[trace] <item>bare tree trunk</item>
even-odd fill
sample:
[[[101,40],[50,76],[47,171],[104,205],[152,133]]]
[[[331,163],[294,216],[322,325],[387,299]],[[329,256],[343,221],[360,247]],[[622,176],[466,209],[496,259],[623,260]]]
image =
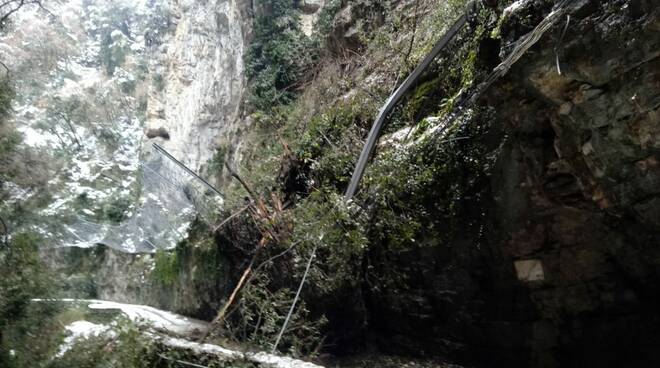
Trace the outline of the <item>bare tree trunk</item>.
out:
[[[258,254],[258,250],[252,258],[249,265],[244,271],[240,279],[226,303],[223,306],[218,313],[218,314],[212,321],[209,328],[203,336],[200,341],[204,342],[212,330],[215,325],[222,322],[229,308],[233,303],[240,290],[241,290],[247,279],[248,275],[252,272],[252,268],[256,259]]]
[[[238,175],[236,171],[231,168],[227,161],[224,162],[225,166],[230,173],[232,177],[239,181],[244,188],[248,193],[253,201],[253,202],[257,202],[258,198],[254,192],[246,182]]]
[[[60,118],[65,122],[68,127],[71,134],[70,134],[77,146],[79,150],[83,148],[82,147],[81,143],[76,134],[75,128],[70,120],[66,115],[62,114],[60,114]]]

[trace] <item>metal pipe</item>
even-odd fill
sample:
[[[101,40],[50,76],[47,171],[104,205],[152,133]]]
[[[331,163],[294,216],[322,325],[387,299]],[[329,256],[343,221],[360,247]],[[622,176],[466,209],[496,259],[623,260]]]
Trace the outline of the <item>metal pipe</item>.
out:
[[[183,169],[188,173],[202,182],[207,187],[219,195],[224,198],[223,194],[204,179],[198,175],[170,154],[162,147],[156,143],[152,143],[154,148],[161,153],[171,160]]]
[[[348,201],[354,196],[357,191],[359,183],[362,178],[368,162],[374,150],[382,128],[386,118],[400,100],[419,79],[423,73],[437,56],[465,25],[468,19],[468,11],[467,11],[457,19],[452,26],[436,44],[432,50],[412,72],[389,98],[380,110],[367,138],[367,140],[356,165],[350,182],[345,194],[345,200]],[[475,5],[471,2],[467,9],[471,8]]]

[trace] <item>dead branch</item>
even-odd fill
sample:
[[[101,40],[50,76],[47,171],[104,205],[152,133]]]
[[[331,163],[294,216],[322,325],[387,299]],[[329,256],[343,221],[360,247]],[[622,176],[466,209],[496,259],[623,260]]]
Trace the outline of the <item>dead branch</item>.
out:
[[[240,291],[251,278],[247,278],[253,273],[253,267],[262,249],[266,247],[271,241],[280,242],[280,238],[278,235],[278,223],[279,215],[284,211],[282,202],[276,194],[272,193],[271,198],[273,205],[273,211],[269,210],[263,198],[257,196],[250,186],[243,180],[229,164],[226,160],[224,164],[230,173],[244,188],[249,194],[252,199],[252,202],[239,211],[235,213],[225,220],[215,228],[215,231],[247,209],[249,209],[253,220],[263,236],[257,245],[251,260],[228,299],[219,311],[217,315],[212,321],[209,329],[200,340],[201,342],[205,341],[215,325],[221,323],[225,318],[229,309],[232,305]]]
[[[76,133],[76,129],[75,129],[71,120],[66,114],[60,112],[60,113],[57,114],[61,120],[65,122],[67,127],[68,127],[70,134],[70,135],[76,144],[79,150],[83,149],[80,141]]]
[[[213,229],[213,232],[216,232],[226,224],[234,218],[236,217],[249,208],[251,206],[247,205],[249,206],[245,206],[238,211],[229,216]]]
[[[234,171],[226,160],[224,164],[224,165],[227,169],[231,175],[233,177],[239,182],[248,193],[250,196],[253,202],[257,202],[258,198],[254,192],[251,188],[238,174],[235,170]]]
[[[243,286],[248,276],[251,272],[255,261],[258,254],[258,250],[252,258],[248,266],[243,273],[232,293],[227,301],[220,310],[217,315],[212,321],[209,328],[202,337],[200,341],[204,342],[212,330],[212,327],[221,322],[224,318],[228,309],[233,303],[234,300]]]
[[[10,75],[10,70],[8,66],[3,62],[0,59],[0,66],[1,66],[5,69],[6,75],[4,75],[8,78]]]
[[[412,52],[414,43],[415,41],[416,35],[419,19],[418,11],[419,5],[419,0],[416,0],[415,5],[414,16],[412,33],[410,42],[408,46],[408,48],[403,60],[403,64],[406,64]]]
[[[417,29],[419,20],[419,0],[416,0],[415,3],[413,23],[413,27],[411,37],[406,53],[404,54],[403,61],[397,70],[396,78],[395,83],[392,89],[391,93],[393,93],[396,88],[399,84],[400,76],[402,70],[408,63],[409,58],[412,52],[416,36]]]

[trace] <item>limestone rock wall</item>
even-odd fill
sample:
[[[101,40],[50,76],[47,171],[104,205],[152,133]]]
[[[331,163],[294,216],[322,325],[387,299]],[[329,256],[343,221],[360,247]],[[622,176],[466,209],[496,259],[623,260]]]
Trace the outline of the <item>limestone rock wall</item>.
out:
[[[161,68],[164,85],[162,91],[154,91],[150,97],[147,124],[147,130],[167,132],[167,138],[157,137],[153,139],[194,170],[201,170],[213,156],[220,140],[233,141],[240,126],[241,101],[245,88],[243,56],[249,29],[249,0],[226,0],[200,1],[183,0],[172,3],[174,31],[161,46],[154,61]]]

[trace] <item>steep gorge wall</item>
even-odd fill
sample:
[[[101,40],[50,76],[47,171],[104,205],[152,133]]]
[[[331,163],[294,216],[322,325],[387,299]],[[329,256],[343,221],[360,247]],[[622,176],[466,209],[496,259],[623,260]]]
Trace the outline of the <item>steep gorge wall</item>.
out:
[[[479,111],[460,132],[472,137],[464,144],[477,146],[485,164],[475,172],[469,156],[457,158],[465,164],[465,177],[441,177],[442,187],[461,187],[461,180],[476,180],[473,191],[451,203],[462,210],[449,240],[435,228],[410,244],[380,235],[359,257],[360,270],[350,269],[358,286],[335,297],[335,305],[311,292],[305,301],[313,308],[329,313],[331,331],[350,334],[336,350],[352,352],[372,343],[383,352],[444,358],[468,365],[520,367],[652,366],[659,361],[656,347],[660,322],[657,315],[658,256],[658,132],[658,9],[650,0],[585,1],[572,18],[563,41],[559,42],[562,24],[552,29],[479,103]],[[144,274],[130,272],[130,268],[150,270],[151,264],[106,254],[100,274],[128,276],[100,290],[102,296],[140,300],[200,316],[199,310],[216,310],[229,282],[243,268],[241,246],[254,246],[254,242],[230,244],[216,239],[217,243],[207,249],[224,251],[214,266],[224,272],[219,278],[204,279],[206,269],[200,267],[209,256],[186,258],[180,279],[197,279],[199,287],[187,282],[169,286],[148,281],[135,289],[135,281]],[[522,1],[501,25],[499,41],[488,37],[480,46],[477,61],[486,72],[519,39],[551,10],[548,1]],[[445,91],[431,91],[425,100],[439,111]],[[430,202],[446,195],[430,189],[423,197]],[[239,254],[231,267],[224,257],[231,250]],[[557,73],[555,49],[558,45],[561,74]],[[444,220],[443,213],[429,212],[424,215]],[[322,249],[328,258],[341,249]],[[365,78],[379,81],[378,69]],[[319,285],[307,285],[306,292],[328,281],[322,278]],[[190,151],[196,161],[203,155]],[[286,283],[292,274],[276,281]],[[249,227],[241,222],[239,231]]]
[[[509,79],[491,95],[521,101],[515,108],[497,108],[498,118],[510,136],[504,145],[497,205],[501,210],[497,225],[505,235],[500,247],[503,256],[512,259],[519,278],[527,285],[532,302],[538,314],[531,333],[532,344],[545,355],[536,356],[539,360],[551,358],[562,366],[640,366],[657,364],[660,359],[654,347],[659,342],[657,306],[660,228],[660,171],[657,164],[660,149],[660,11],[651,1],[618,2],[621,10],[614,10],[611,4],[588,3],[577,13],[558,54],[562,71],[560,76],[552,63],[553,50],[548,43],[543,44],[541,51],[525,59],[513,70]],[[525,278],[522,261],[537,262],[543,274],[538,280]]]
[[[658,215],[660,173],[657,162],[660,151],[659,87],[660,79],[660,13],[656,5],[647,1],[585,1],[572,17],[564,39],[559,41],[560,30],[543,38],[479,103],[486,111],[467,122],[484,130],[475,139],[494,164],[488,171],[489,180],[480,184],[478,191],[460,201],[468,216],[458,218],[460,230],[445,247],[410,248],[404,252],[386,247],[372,252],[370,261],[382,276],[397,273],[409,275],[399,286],[376,285],[383,292],[369,294],[370,316],[379,344],[408,353],[453,356],[460,362],[482,366],[587,367],[652,366],[660,361],[655,347],[660,340],[658,312],[658,272],[660,265]],[[522,36],[550,10],[542,2],[528,1],[500,26],[503,45]],[[555,61],[558,55],[561,68],[559,75]],[[486,40],[481,51],[494,41]]]
[[[251,17],[251,0],[219,0],[205,2],[193,1],[173,1],[168,3],[167,14],[168,18],[167,27],[145,35],[146,52],[143,61],[136,56],[136,63],[143,62],[147,65],[151,76],[148,80],[145,121],[141,155],[149,155],[151,142],[156,142],[189,167],[205,176],[204,171],[219,145],[238,146],[245,121],[240,118],[246,81],[244,76],[243,53],[250,37]],[[211,249],[193,245],[178,257],[175,268],[165,281],[152,274],[156,262],[153,254],[126,254],[101,245],[87,249],[67,248],[42,250],[43,259],[57,272],[63,275],[64,296],[95,297],[124,302],[146,304],[206,318],[218,307],[228,282],[221,266],[225,260]],[[168,187],[151,195],[168,196]]]
[[[237,134],[241,128],[241,110],[246,81],[244,75],[243,55],[249,35],[251,0],[218,0],[202,2],[183,0],[172,3],[172,15],[175,29],[161,46],[154,62],[162,72],[164,88],[150,96],[146,128],[171,153],[194,170],[200,170],[212,158],[220,142],[237,145]]]
[[[184,183],[190,177],[172,171],[167,164],[160,164],[159,155],[151,156],[151,142],[157,142],[194,170],[202,173],[221,143],[230,147],[240,143],[242,97],[245,87],[243,56],[251,27],[250,1],[241,0],[208,2],[152,0],[124,1],[94,1],[70,0],[48,4],[48,11],[29,5],[16,14],[0,41],[0,53],[10,69],[15,92],[13,120],[27,147],[49,164],[30,168],[15,160],[41,184],[7,182],[0,183],[12,195],[0,208],[12,228],[33,231],[44,237],[45,246],[92,246],[99,242],[124,251],[148,251],[154,248],[172,248],[184,235],[193,205],[181,186],[173,190],[166,181]],[[213,211],[221,206],[215,201]]]

